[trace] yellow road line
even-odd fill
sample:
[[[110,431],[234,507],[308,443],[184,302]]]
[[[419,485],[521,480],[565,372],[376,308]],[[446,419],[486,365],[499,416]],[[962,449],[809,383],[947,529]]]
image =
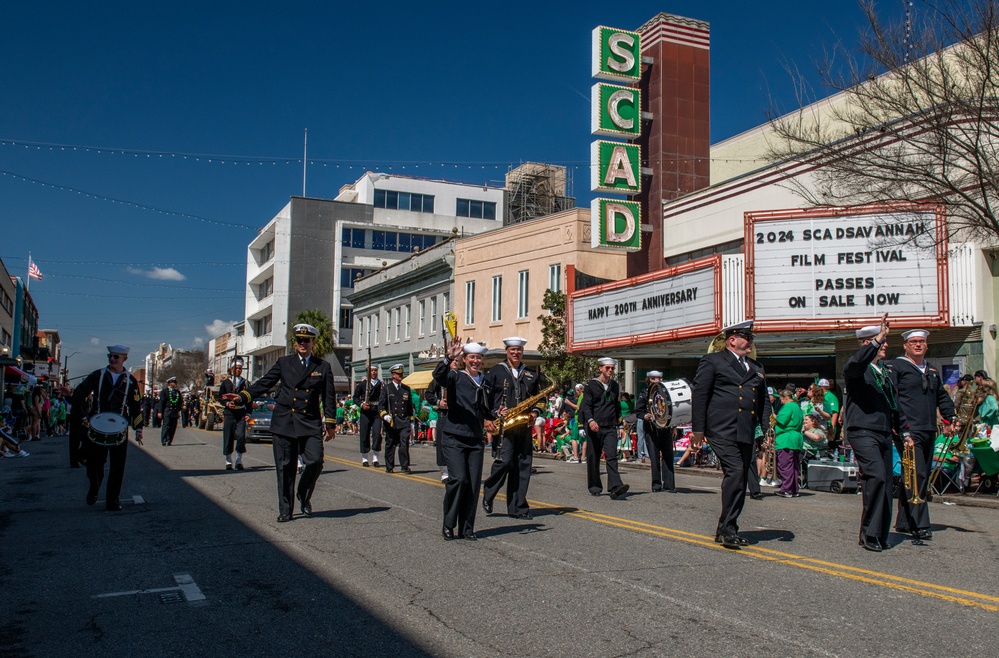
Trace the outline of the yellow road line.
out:
[[[747,546],[736,552],[742,555],[847,579],[880,586],[999,613],[999,606],[987,602],[999,603],[999,597],[964,590],[822,560],[757,546]],[[714,537],[634,520],[625,519],[590,511],[577,509],[563,514],[601,524],[715,549],[729,551],[714,541]],[[392,474],[408,479],[432,484],[441,487],[445,485],[438,479],[418,475]],[[532,500],[528,500],[532,507],[539,509],[562,509],[563,506]],[[325,457],[326,460],[352,467],[363,468],[357,463],[339,458]]]

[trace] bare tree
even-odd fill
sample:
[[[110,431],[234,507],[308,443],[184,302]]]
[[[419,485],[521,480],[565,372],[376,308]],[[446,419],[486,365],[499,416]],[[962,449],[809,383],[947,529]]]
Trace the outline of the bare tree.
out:
[[[904,20],[882,21],[872,0],[863,3],[870,29],[863,35],[857,52],[849,52],[839,43],[830,53],[818,70],[822,84],[839,93],[820,103],[813,103],[802,76],[788,66],[795,79],[801,109],[782,116],[772,111],[767,158],[797,174],[787,182],[810,205],[839,207],[896,202],[942,204],[947,215],[947,237],[993,246],[999,244],[999,27],[999,0],[944,0],[909,3]]]

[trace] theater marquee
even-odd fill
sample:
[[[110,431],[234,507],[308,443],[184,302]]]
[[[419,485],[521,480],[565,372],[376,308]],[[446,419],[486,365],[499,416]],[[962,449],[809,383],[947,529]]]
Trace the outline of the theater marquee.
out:
[[[947,251],[943,211],[936,206],[906,204],[848,209],[822,209],[745,213],[747,315],[754,318],[759,330],[855,327],[863,323],[874,323],[885,312],[908,325],[945,326],[949,321],[947,298]]]

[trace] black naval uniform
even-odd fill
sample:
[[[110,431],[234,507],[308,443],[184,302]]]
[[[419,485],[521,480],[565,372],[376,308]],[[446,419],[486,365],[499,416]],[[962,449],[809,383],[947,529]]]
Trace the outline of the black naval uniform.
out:
[[[172,445],[176,432],[177,426],[183,403],[183,399],[179,390],[168,387],[161,392],[160,397],[159,407],[162,414],[161,435],[161,445]]]
[[[279,500],[279,520],[286,520],[292,516],[294,508],[293,499],[299,454],[303,456],[305,467],[297,488],[297,496],[303,507],[309,506],[313,491],[323,467],[323,438],[324,426],[335,426],[336,398],[331,364],[313,355],[309,357],[305,366],[298,354],[292,354],[278,359],[269,371],[242,393],[248,405],[255,397],[261,397],[276,386],[275,405],[271,419],[272,445],[275,462]]]
[[[444,527],[445,535],[456,528],[460,536],[474,539],[474,528],[478,494],[481,482],[484,449],[483,438],[483,417],[485,413],[481,383],[483,375],[478,383],[464,371],[450,370],[450,359],[446,358],[435,367],[433,377],[447,393],[448,409],[439,415],[438,431],[449,476],[445,486],[444,505]]]
[[[748,476],[754,457],[757,426],[765,433],[769,429],[770,405],[763,366],[755,360],[746,358],[747,369],[730,349],[704,355],[700,360],[692,386],[692,432],[702,432],[721,463],[723,474],[721,489],[722,509],[716,532],[716,538],[738,535],[738,519],[745,502]]]
[[[152,396],[147,394],[143,396],[141,406],[143,417],[143,425],[147,427],[150,425],[153,406],[153,400]]]
[[[644,424],[643,428],[646,439],[646,447],[650,460],[652,483],[652,491],[676,491],[675,484],[673,430],[669,427],[661,429],[650,420],[645,419],[645,415],[651,412],[648,407],[648,387],[638,394],[636,402],[636,415],[639,422]]]
[[[375,379],[370,381],[366,378],[357,384],[352,399],[358,407],[359,415],[359,426],[358,430],[360,453],[365,456],[372,450],[376,453],[382,449],[382,420],[377,408],[378,402],[382,394],[383,384],[382,380]],[[369,404],[369,410],[363,409],[362,405],[367,397]]]
[[[398,449],[399,465],[402,472],[410,472],[409,444],[411,432],[411,424],[414,412],[410,386],[401,383],[397,384],[393,381],[384,384],[377,405],[377,411],[379,418],[387,414],[391,417],[392,423],[383,422],[382,426],[385,436],[385,447],[384,460],[386,471],[390,473],[394,471],[396,449]]]
[[[136,379],[126,371],[120,374],[116,382],[108,369],[101,369],[93,371],[73,392],[71,423],[77,433],[85,435],[87,431],[82,423],[87,409],[86,398],[93,392],[94,402],[89,411],[93,414],[108,412],[123,416],[134,431],[142,427],[141,391]],[[95,502],[104,476],[105,464],[110,456],[106,496],[106,506],[108,510],[121,510],[119,499],[127,454],[128,438],[119,445],[111,447],[99,445],[87,440],[83,441],[81,448],[86,461],[87,474],[90,483],[87,498],[88,505]]]
[[[222,453],[227,459],[232,453],[234,448],[239,455],[246,453],[246,425],[247,407],[243,397],[238,401],[234,402],[236,409],[230,409],[227,402],[223,401],[223,415],[224,419],[222,434],[223,440]],[[248,389],[248,381],[242,377],[225,379],[219,386],[219,397],[233,393],[239,394]]]
[[[886,546],[890,530],[892,507],[892,442],[898,423],[896,386],[893,373],[881,362],[880,369],[872,363],[877,357],[880,347],[874,340],[862,347],[845,362],[844,371],[846,394],[844,406],[844,426],[860,470],[860,483],[863,496],[863,507],[860,531],[861,539],[868,537],[879,541],[882,547]]]
[[[898,387],[898,406],[900,430],[902,434],[910,434],[915,446],[915,463],[919,496],[928,501],[929,477],[937,432],[937,409],[942,418],[953,424],[956,414],[954,404],[944,386],[937,370],[924,361],[925,372],[921,371],[912,361],[903,356],[895,359],[888,364]],[[903,487],[899,487],[899,507],[895,523],[895,530],[905,533],[930,530],[929,504],[910,505],[908,501],[912,494]]]
[[[441,386],[436,380],[432,380],[424,392],[424,401],[438,411],[438,425],[434,434],[434,439],[436,458],[436,465],[440,468],[444,467],[445,463],[443,455],[443,446],[440,437],[440,416],[446,412],[446,403],[445,408],[441,408],[440,403]]]
[[[581,419],[591,448],[587,452],[587,484],[589,492],[593,495],[599,495],[603,489],[600,474],[600,459],[603,452],[606,462],[608,492],[615,498],[624,485],[619,473],[617,459],[618,429],[620,425],[620,405],[619,401],[620,387],[617,381],[611,379],[606,386],[597,378],[592,378],[584,388],[583,400],[579,410]],[[592,419],[600,428],[594,432],[589,424]]]
[[[497,454],[494,459],[489,477],[483,482],[483,506],[488,510],[492,508],[492,504],[506,479],[507,513],[513,517],[525,517],[530,511],[527,496],[533,462],[533,434],[534,416],[526,426],[504,430]],[[528,398],[537,395],[542,386],[542,377],[522,365],[515,374],[506,361],[494,366],[486,373],[483,386],[484,400],[489,420],[496,420],[500,406],[511,408]],[[542,408],[546,401],[540,400],[537,406]],[[493,442],[500,440],[500,436],[494,436]]]

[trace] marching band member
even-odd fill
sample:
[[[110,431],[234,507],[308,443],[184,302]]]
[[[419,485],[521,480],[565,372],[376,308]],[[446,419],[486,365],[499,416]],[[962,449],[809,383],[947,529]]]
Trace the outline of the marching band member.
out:
[[[590,494],[596,496],[602,492],[602,483],[600,477],[600,467],[601,453],[605,455],[609,495],[612,499],[617,500],[624,496],[630,487],[622,482],[617,466],[617,443],[621,409],[619,402],[620,386],[613,378],[617,363],[612,357],[598,358],[599,374],[585,385],[580,413],[586,429],[590,449],[587,454],[587,483]]]
[[[749,357],[754,339],[752,320],[725,327],[725,349],[707,354],[700,359],[692,386],[692,446],[700,447],[706,437],[722,466],[722,509],[714,540],[727,548],[737,549],[750,543],[738,534],[738,519],[745,502],[748,477],[753,460],[757,426],[766,434],[769,428],[770,406],[763,365]]]
[[[481,482],[484,449],[483,428],[495,434],[496,426],[492,421],[484,421],[485,409],[482,387],[484,378],[480,371],[485,347],[477,343],[462,344],[460,338],[456,337],[450,343],[447,355],[435,368],[433,376],[445,392],[448,402],[446,411],[439,416],[438,431],[449,477],[445,483],[443,534],[445,540],[455,539],[456,526],[460,537],[475,541],[474,526],[478,494]],[[464,354],[465,369],[459,370],[450,368],[451,361]]]
[[[889,330],[888,314],[884,313],[880,326],[868,326],[855,331],[861,347],[844,365],[846,392],[844,412],[846,434],[861,472],[860,483],[863,499],[859,544],[868,551],[879,552],[886,548],[890,530],[892,506],[892,435],[898,429],[897,393],[893,375],[882,361],[885,355]],[[904,440],[910,444],[913,438],[909,437]]]
[[[531,420],[527,425],[503,431],[498,454],[493,463],[490,475],[483,484],[483,496],[482,505],[486,513],[492,513],[494,500],[506,479],[507,512],[511,517],[521,519],[532,519],[527,498],[533,460],[532,428],[540,410],[536,408],[531,410]],[[494,420],[510,408],[539,393],[542,377],[523,365],[522,360],[526,339],[518,337],[504,338],[506,360],[492,367],[485,376],[484,390],[486,407],[489,412],[489,419]],[[493,441],[500,441],[500,435],[494,435]],[[546,401],[540,400],[537,405],[544,405]]]
[[[74,391],[72,397],[71,430],[78,435],[85,435],[90,421],[84,414],[87,396],[94,394],[92,413],[113,413],[123,416],[135,433],[135,441],[141,445],[143,428],[141,402],[142,394],[138,382],[124,367],[130,348],[120,345],[108,346],[108,367],[93,371]],[[89,486],[85,502],[89,505],[95,505],[104,475],[105,464],[110,455],[110,463],[106,493],[106,508],[109,512],[122,510],[119,499],[127,454],[128,443],[127,438],[120,445],[114,446],[99,445],[88,440],[83,440],[82,450],[85,457]]]
[[[647,376],[649,386],[638,393],[636,404],[636,413],[638,420],[642,425],[646,442],[646,450],[650,459],[653,492],[665,491],[671,493],[676,493],[673,454],[672,428],[660,428],[652,422],[653,416],[648,406],[649,387],[653,384],[661,382],[664,374],[656,370],[651,370]]]
[[[222,452],[225,459],[225,470],[243,470],[242,457],[246,450],[246,426],[247,406],[241,393],[248,388],[249,383],[242,376],[244,362],[242,357],[236,355],[229,370],[231,377],[222,381],[219,387],[219,396],[225,403],[223,414],[224,421],[222,433],[223,443]],[[234,447],[236,452],[235,465],[232,459]]]
[[[369,452],[372,458],[372,462],[375,467],[379,466],[378,452],[382,449],[382,421],[377,408],[377,404],[382,394],[383,384],[377,377],[377,367],[371,366],[367,371],[367,377],[356,385],[352,398],[359,409],[359,428],[358,432],[360,451],[362,455],[362,466],[369,467]]]
[[[247,405],[256,397],[260,397],[278,385],[271,424],[273,451],[276,469],[279,500],[278,523],[292,520],[294,507],[292,496],[294,492],[299,456],[305,464],[297,489],[297,495],[303,515],[312,516],[311,497],[323,466],[323,442],[335,439],[335,420],[336,398],[331,364],[312,354],[319,330],[312,325],[301,323],[294,326],[295,353],[279,358],[268,372],[242,392]]]
[[[183,406],[183,399],[177,388],[177,382],[176,377],[169,377],[167,381],[167,387],[160,393],[159,411],[157,415],[161,420],[161,444],[165,446],[172,445]]]
[[[945,423],[952,424],[956,416],[954,405],[937,370],[925,362],[928,332],[919,328],[902,333],[904,355],[892,360],[889,365],[897,383],[899,421],[902,437],[911,436],[915,446],[915,465],[918,495],[926,501],[929,493],[929,477],[937,432],[937,410]],[[928,504],[910,505],[908,494],[904,486],[899,488],[899,507],[894,528],[899,532],[910,534],[917,539],[928,539],[932,537],[930,524]]]
[[[403,364],[395,364],[390,369],[392,381],[381,387],[381,393],[377,403],[377,412],[381,419],[385,437],[385,465],[387,473],[393,473],[395,464],[395,453],[398,448],[399,465],[402,472],[410,473],[409,443],[411,432],[411,423],[414,416],[414,407],[409,386],[402,383],[404,368]],[[374,462],[377,466],[377,447]]]

